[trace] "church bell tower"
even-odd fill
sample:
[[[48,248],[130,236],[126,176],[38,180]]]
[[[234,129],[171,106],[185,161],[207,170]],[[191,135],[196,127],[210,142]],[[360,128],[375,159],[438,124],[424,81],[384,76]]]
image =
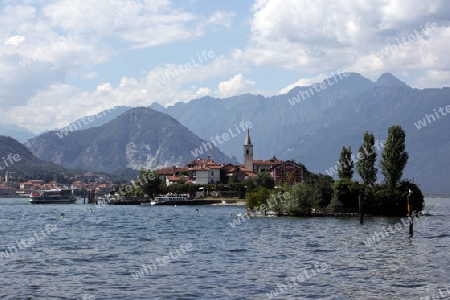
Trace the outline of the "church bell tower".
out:
[[[244,145],[244,165],[245,169],[246,169],[253,172],[253,146],[251,143],[249,131],[249,129],[248,129]]]

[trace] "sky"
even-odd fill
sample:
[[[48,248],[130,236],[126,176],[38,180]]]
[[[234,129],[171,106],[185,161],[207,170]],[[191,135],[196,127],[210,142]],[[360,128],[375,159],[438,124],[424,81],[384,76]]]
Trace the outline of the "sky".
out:
[[[446,0],[382,0],[378,1],[348,0],[257,0],[253,1],[183,0],[179,1],[161,0],[99,0],[93,1],[71,0],[2,0],[0,7],[0,124],[13,124],[24,127],[35,133],[65,126],[76,119],[118,106],[147,106],[155,102],[165,106],[207,96],[222,98],[248,93],[270,96],[286,93],[295,86],[303,86],[318,82],[339,72],[357,72],[374,81],[384,72],[389,72],[412,87],[419,88],[450,86],[450,6]]]

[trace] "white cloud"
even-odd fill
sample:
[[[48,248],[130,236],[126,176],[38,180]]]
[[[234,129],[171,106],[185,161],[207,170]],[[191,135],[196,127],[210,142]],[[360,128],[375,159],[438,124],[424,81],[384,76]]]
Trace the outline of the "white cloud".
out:
[[[84,73],[82,76],[82,78],[89,79],[95,78],[98,77],[99,74],[97,72],[91,71],[93,72]]]
[[[387,0],[379,2],[345,0],[338,2],[327,0],[256,0],[252,6],[249,33],[253,32],[245,45],[241,46],[243,35],[239,35],[238,42],[224,40],[216,50],[214,57],[157,85],[158,80],[194,59],[200,50],[174,49],[192,41],[201,45],[208,45],[208,38],[221,39],[219,30],[236,31],[235,18],[244,23],[239,13],[224,9],[208,13],[195,13],[182,5],[169,0],[139,1],[103,0],[91,1],[49,0],[39,5],[7,4],[0,12],[0,41],[4,45],[0,52],[0,103],[4,108],[0,114],[2,121],[24,126],[35,132],[49,128],[61,127],[80,117],[117,105],[148,105],[155,101],[165,106],[204,96],[227,97],[244,93],[269,93],[255,88],[256,83],[242,75],[252,71],[253,66],[262,66],[269,79],[271,69],[285,69],[299,72],[299,80],[281,89],[270,86],[273,94],[277,88],[283,93],[298,85],[309,85],[323,80],[329,74],[339,69],[359,72],[373,80],[383,72],[392,72],[401,76],[423,74],[415,83],[418,87],[448,85],[450,81],[450,57],[447,52],[450,47],[450,9],[445,0],[418,1]],[[176,54],[177,62],[168,61],[143,70],[143,75],[133,76],[121,67],[114,68],[115,57],[125,64],[136,53],[150,52],[165,44],[170,54]],[[435,22],[439,26],[428,35],[380,58],[377,52],[424,27],[427,22]],[[55,48],[23,68],[18,64],[43,47],[51,47],[62,36],[66,36],[77,31],[80,37],[68,46]],[[101,68],[107,62],[115,71],[85,92],[64,82],[81,82],[87,85],[92,81],[76,79],[90,79],[102,76]],[[212,37],[207,36],[209,31],[215,31]],[[37,110],[41,118],[34,116]]]
[[[16,36],[12,36],[5,41],[4,44],[7,45],[12,45],[17,46],[21,44],[21,43],[25,41],[25,36],[17,35]]]
[[[215,24],[224,26],[229,28],[231,26],[231,22],[232,20],[235,16],[236,15],[235,12],[228,12],[216,11],[218,12],[214,12],[209,19],[208,18],[207,24]]]
[[[322,73],[312,78],[302,78],[300,79],[296,82],[289,85],[285,87],[279,91],[279,94],[285,94],[287,93],[294,88],[298,86],[310,86],[316,83],[322,82],[325,79],[330,77],[332,76],[327,76],[326,74]]]
[[[0,111],[0,119],[5,123],[24,124],[22,125],[36,134],[44,130],[54,128],[69,123],[68,120],[72,120],[71,116],[80,111],[84,111],[88,105],[98,105],[98,103],[84,103],[82,109],[74,99],[78,99],[83,98],[83,94],[75,88],[68,85],[60,84],[51,85],[48,90],[38,92],[37,95],[29,99],[28,103],[26,107],[20,106],[14,106],[6,107]]]
[[[102,84],[98,86],[97,87],[97,91],[110,91],[112,90],[111,86],[109,82]]]
[[[219,97],[229,97],[245,93],[250,92],[255,83],[254,81],[247,79],[245,79],[243,75],[240,73],[238,73],[227,81],[221,82],[220,82],[218,87],[219,89],[217,93]]]
[[[350,68],[354,71],[362,73],[368,76],[378,75],[383,72],[392,72],[405,75],[416,70],[424,70],[450,68],[450,59],[447,54],[447,50],[450,46],[450,28],[440,27],[429,31],[427,36],[422,32],[420,26],[407,33],[397,36],[399,37],[389,43],[377,45],[373,53],[362,55],[358,57]],[[408,37],[412,38],[408,43]],[[422,27],[426,27],[425,22]]]
[[[450,71],[436,70],[427,70],[424,75],[417,79],[414,86],[418,88],[440,88],[446,86],[446,87],[450,86]]]
[[[200,98],[208,95],[212,95],[213,94],[213,90],[212,92],[209,88],[201,87],[203,88],[200,88],[195,92],[196,98]]]
[[[113,58],[120,55],[122,51],[132,48],[152,47],[184,40],[193,39],[204,35],[207,21],[229,27],[234,12],[216,12],[209,16],[199,16],[182,10],[179,5],[168,0],[140,1],[101,0],[93,2],[85,1],[55,0],[46,2],[39,6],[13,4],[7,5],[0,13],[0,27],[2,31],[0,38],[6,45],[0,53],[0,104],[23,105],[40,90],[47,88],[51,85],[65,81],[65,75],[69,74],[85,78],[94,78],[96,73],[83,74],[85,70],[109,61]],[[61,46],[60,40],[75,34],[79,37]],[[122,13],[122,8],[131,4],[126,13]],[[27,86],[26,90],[17,88],[18,85]]]
[[[415,0],[406,3],[400,0],[388,0],[381,2],[371,2],[346,0],[337,2],[326,0],[287,0],[282,2],[274,0],[257,0],[252,8],[253,16],[250,22],[252,34],[247,47],[233,51],[232,57],[248,64],[274,67],[300,71],[305,76],[320,79],[323,73],[330,73],[341,68],[360,73],[370,78],[377,78],[382,72],[393,72],[407,77],[418,70],[424,71],[431,69],[450,69],[450,59],[447,53],[450,46],[450,23],[448,19],[450,8],[444,0],[421,1]],[[394,44],[403,38],[421,31],[434,22],[439,28],[427,31],[423,37],[380,59],[378,52],[390,44]],[[302,80],[279,90],[283,93],[293,86],[309,83]],[[443,82],[450,80],[447,76]]]
[[[448,60],[441,53],[448,39],[438,37],[439,32],[449,27],[448,16],[450,9],[445,0],[437,0],[425,2],[418,0],[406,2],[398,0],[389,0],[382,2],[370,2],[345,0],[337,2],[326,0],[310,1],[287,0],[282,2],[274,0],[256,1],[253,7],[253,16],[251,23],[253,35],[247,47],[241,51],[236,51],[233,56],[258,65],[278,66],[294,70],[300,69],[304,72],[314,75],[322,72],[353,67],[360,69],[369,68],[368,72],[383,72],[404,67],[403,60],[392,59],[386,62],[380,62],[370,56],[389,43],[395,43],[397,38],[411,34],[418,30],[428,22],[436,22],[440,28],[426,39],[414,45],[409,52],[404,51],[400,53],[410,58],[408,68],[422,68],[422,59],[416,60],[417,47],[426,48],[430,54],[439,53],[439,59]],[[374,65],[367,65],[367,57]],[[430,47],[437,42],[436,47]]]

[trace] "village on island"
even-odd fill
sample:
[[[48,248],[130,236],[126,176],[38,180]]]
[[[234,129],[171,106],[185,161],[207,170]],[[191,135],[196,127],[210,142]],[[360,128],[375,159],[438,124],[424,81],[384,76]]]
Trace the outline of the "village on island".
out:
[[[402,178],[403,170],[407,163],[409,156],[404,144],[388,141],[404,141],[406,134],[400,126],[394,125],[388,128],[388,134],[378,166],[384,176],[383,181],[378,180],[376,141],[373,134],[366,131],[357,156],[353,154],[350,146],[342,148],[336,171],[339,178],[335,180],[331,175],[309,172],[304,165],[293,160],[282,161],[275,156],[265,160],[254,159],[254,149],[248,127],[243,146],[243,164],[228,164],[215,161],[211,156],[195,159],[183,166],[173,166],[153,170],[141,169],[135,179],[119,184],[107,175],[89,172],[68,178],[60,175],[52,181],[46,183],[42,180],[20,180],[7,170],[0,186],[0,197],[30,197],[30,203],[41,203],[51,201],[75,203],[79,198],[84,203],[123,205],[179,205],[236,204],[245,205],[248,211],[268,211],[272,214],[294,216],[339,216],[360,215],[361,223],[365,215],[403,216],[424,209],[424,197],[418,185],[413,181]],[[360,176],[361,180],[355,180],[353,176],[355,172]],[[63,194],[71,191],[71,195],[65,194],[67,199],[59,199]],[[54,189],[60,189],[61,195],[55,194]]]
[[[259,173],[267,172],[275,185],[282,184],[293,185],[291,184],[303,182],[304,166],[292,160],[284,161],[279,159],[274,156],[266,160],[254,159],[249,129],[247,129],[244,145],[243,164],[225,164],[214,161],[211,157],[195,159],[184,166],[174,166],[148,171],[149,176],[142,180],[142,176],[137,180],[133,180],[127,184],[116,185],[112,178],[106,175],[93,172],[88,172],[64,178],[64,181],[73,181],[69,184],[55,180],[46,183],[42,180],[30,180],[19,182],[12,172],[7,170],[4,176],[0,176],[0,197],[27,197],[31,194],[39,191],[53,189],[69,189],[75,191],[79,197],[91,197],[95,195],[96,199],[90,198],[91,202],[95,202],[99,199],[108,203],[108,199],[113,199],[115,204],[136,202],[142,203],[142,199],[150,200],[147,194],[143,198],[142,187],[152,181],[159,183],[158,195],[165,191],[169,194],[173,194],[172,190],[178,190],[178,194],[186,195],[186,199],[227,198],[245,198],[245,190],[237,191],[227,191],[223,187],[221,192],[213,186],[228,184],[232,185],[241,183],[245,180],[255,178]],[[158,196],[152,193],[151,199]],[[181,189],[175,189],[177,185]]]

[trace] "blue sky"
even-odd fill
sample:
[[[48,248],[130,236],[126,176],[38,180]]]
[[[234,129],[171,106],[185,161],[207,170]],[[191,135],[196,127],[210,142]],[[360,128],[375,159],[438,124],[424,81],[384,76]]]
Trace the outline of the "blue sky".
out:
[[[82,116],[94,114],[117,105],[138,106],[157,102],[165,106],[205,96],[224,98],[245,93],[256,93],[268,96],[284,93],[298,85],[308,85],[320,81],[339,70],[359,73],[374,81],[384,72],[390,72],[406,83],[417,88],[450,86],[450,58],[447,53],[450,46],[450,9],[445,0],[412,1],[392,0],[366,2],[319,0],[292,0],[220,1],[120,0],[75,1],[65,0],[15,1],[5,0],[0,7],[0,102],[3,108],[0,112],[0,124],[16,124],[37,133],[47,129],[62,127]],[[200,63],[197,56],[211,51],[215,54]]]

